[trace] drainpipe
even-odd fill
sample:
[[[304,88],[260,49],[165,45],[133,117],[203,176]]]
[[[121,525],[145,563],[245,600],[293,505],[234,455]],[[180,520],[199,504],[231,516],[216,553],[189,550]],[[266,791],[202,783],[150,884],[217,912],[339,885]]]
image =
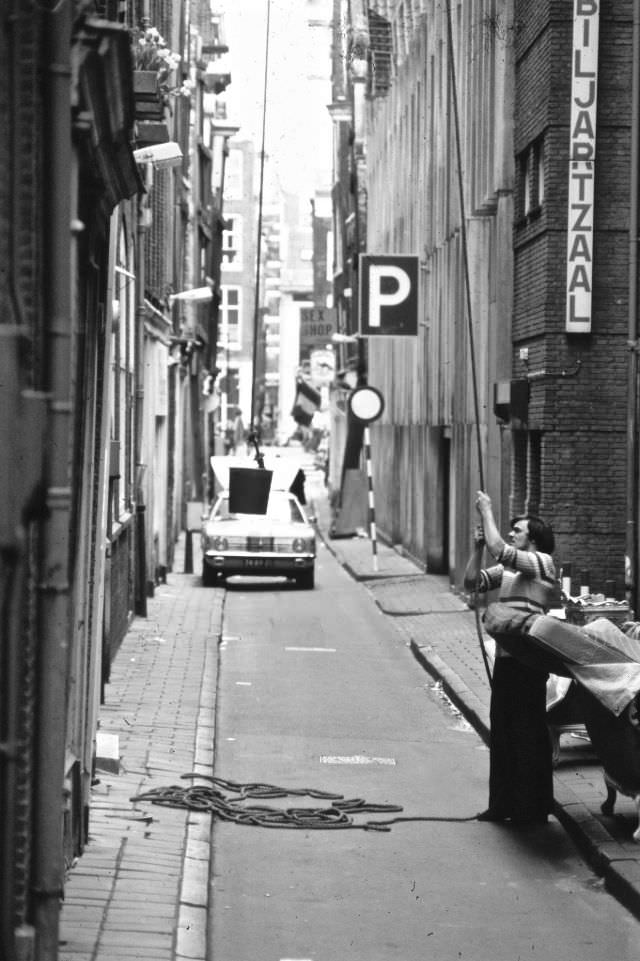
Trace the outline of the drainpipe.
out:
[[[33,891],[36,934],[36,961],[56,961],[58,952],[59,914],[64,882],[63,829],[63,792],[71,628],[70,582],[71,458],[73,432],[72,359],[72,190],[74,163],[71,127],[71,92],[72,4],[62,2],[45,15],[44,95],[43,114],[45,151],[42,168],[46,174],[45,207],[43,219],[45,356],[48,362],[45,388],[48,392],[48,448],[46,452],[46,490],[47,518],[42,523],[38,593],[38,626],[39,636],[35,808],[35,833]]]
[[[146,534],[146,508],[144,490],[146,469],[143,463],[143,448],[142,444],[144,405],[144,355],[145,287],[146,281],[144,268],[145,262],[146,236],[150,214],[148,197],[138,199],[137,237],[138,241],[136,279],[136,328],[134,348],[135,360],[135,494],[136,516],[135,541],[136,545],[135,558],[135,584],[134,595],[135,614],[142,617],[147,617],[147,567]],[[144,31],[151,26],[150,11],[150,0],[143,0],[140,27]],[[147,164],[147,174],[144,187],[148,190],[148,183],[152,168],[152,164]]]
[[[137,237],[138,241],[136,279],[136,324],[134,349],[135,353],[135,459],[136,549],[135,560],[136,566],[135,613],[142,617],[147,617],[147,568],[146,545],[146,510],[144,488],[146,470],[144,465],[143,436],[144,410],[144,334],[145,312],[145,260],[146,238],[150,213],[148,198],[140,198],[138,205]],[[148,190],[150,164],[148,168],[145,184]]]
[[[632,82],[630,164],[631,181],[630,186],[629,267],[628,355],[627,427],[627,505],[625,583],[627,598],[633,611],[638,612],[638,395],[638,256],[638,223],[640,141],[638,112],[640,105],[640,0],[634,0],[633,9]]]
[[[21,586],[20,565],[24,560],[16,534],[18,502],[11,489],[17,475],[7,467],[14,462],[18,447],[7,445],[5,468],[0,489],[0,627],[6,647],[0,690],[3,707],[0,716],[0,847],[3,852],[0,865],[0,955],[9,957],[18,934],[14,930],[15,921],[24,917],[24,904],[16,908],[12,850],[16,835],[16,808],[19,803],[28,808],[31,785],[29,778],[24,792],[18,793],[18,742],[20,733],[17,699],[19,688],[20,650],[22,646],[20,606],[14,599]],[[3,386],[3,401],[0,410],[0,436],[7,439],[12,437],[20,416],[20,339],[25,336],[24,311],[20,293],[18,244],[20,147],[17,127],[20,113],[20,19],[19,0],[13,0],[6,24],[8,49],[12,50],[9,71],[9,121],[8,126],[10,195],[8,217],[8,252],[10,263],[7,277],[11,311],[0,323],[0,382]]]

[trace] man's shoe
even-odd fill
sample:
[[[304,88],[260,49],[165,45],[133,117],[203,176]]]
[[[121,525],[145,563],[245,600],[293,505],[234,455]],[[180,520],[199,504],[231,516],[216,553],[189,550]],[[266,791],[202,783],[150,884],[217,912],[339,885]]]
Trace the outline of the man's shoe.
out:
[[[508,815],[504,814],[497,810],[489,808],[484,811],[476,815],[476,820],[484,822],[502,822],[508,819]]]

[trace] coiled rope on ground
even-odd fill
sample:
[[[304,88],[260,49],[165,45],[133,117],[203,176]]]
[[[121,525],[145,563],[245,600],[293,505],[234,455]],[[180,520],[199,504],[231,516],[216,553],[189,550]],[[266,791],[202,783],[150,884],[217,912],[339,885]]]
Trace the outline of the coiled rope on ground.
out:
[[[297,789],[256,782],[242,784],[216,777],[194,773],[181,775],[184,780],[197,779],[210,784],[172,785],[154,788],[129,799],[135,803],[146,801],[156,805],[208,812],[221,820],[247,825],[274,828],[294,828],[306,830],[355,828],[364,830],[389,831],[392,824],[403,822],[464,822],[473,821],[477,817],[399,816],[383,820],[356,822],[353,815],[376,813],[399,814],[403,809],[400,805],[373,803],[358,798],[346,800],[343,795],[307,788]],[[291,796],[311,798],[331,802],[327,807],[271,807],[267,805],[248,803],[256,800],[283,799]]]

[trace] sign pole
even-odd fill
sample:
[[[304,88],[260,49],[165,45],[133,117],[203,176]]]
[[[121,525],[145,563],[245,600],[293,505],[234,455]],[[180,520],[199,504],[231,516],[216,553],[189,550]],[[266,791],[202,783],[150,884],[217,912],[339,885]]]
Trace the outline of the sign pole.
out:
[[[353,416],[363,424],[363,441],[365,454],[368,489],[368,504],[369,526],[373,555],[373,571],[378,572],[377,548],[374,495],[373,486],[369,424],[380,416],[384,408],[384,401],[380,392],[376,389],[367,385],[355,389],[350,396],[348,403]]]
[[[372,474],[370,432],[368,424],[364,428],[364,442],[366,465],[368,488],[368,501],[369,519],[370,537],[372,545],[373,561],[373,571],[378,572],[377,545],[374,494]]]
[[[415,255],[394,255],[360,253],[358,261],[358,332],[360,339],[359,361],[364,358],[362,338],[391,337],[418,337],[420,258]],[[371,461],[369,424],[381,416],[384,406],[384,400],[380,392],[366,384],[366,374],[360,370],[362,385],[353,391],[349,399],[349,406],[354,417],[364,425],[363,441],[365,450],[368,485],[368,501],[370,534],[372,543],[374,571],[378,571],[375,516]]]

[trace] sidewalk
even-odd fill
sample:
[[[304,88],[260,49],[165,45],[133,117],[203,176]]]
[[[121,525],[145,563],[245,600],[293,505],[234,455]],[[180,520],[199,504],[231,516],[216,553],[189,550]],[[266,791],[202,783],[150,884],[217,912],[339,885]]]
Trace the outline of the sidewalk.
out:
[[[132,804],[129,798],[154,787],[178,783],[185,772],[213,773],[214,706],[217,677],[217,649],[222,619],[223,591],[202,591],[199,575],[171,574],[148,602],[148,618],[135,618],[116,657],[99,716],[100,732],[118,735],[119,772],[104,769],[113,765],[113,759],[99,759],[90,812],[90,841],[68,875],[61,921],[59,961],[173,961],[177,959],[206,960],[206,928],[211,815],[143,804]],[[182,551],[175,566],[178,572],[184,569]]]
[[[150,788],[179,782],[185,772],[212,775],[218,646],[221,635],[224,591],[202,591],[199,574],[185,574],[181,543],[173,572],[148,602],[148,617],[135,619],[117,655],[99,718],[100,732],[118,735],[119,772],[111,771],[108,759],[101,760],[92,794],[89,844],[69,873],[62,913],[59,961],[207,961],[206,929],[211,815],[143,804],[132,804],[130,798]],[[328,539],[329,512],[325,497],[315,503],[319,530],[326,546],[353,577],[364,584],[394,630],[402,636],[416,658],[486,741],[488,734],[489,686],[476,632],[475,616],[451,590],[447,578],[424,573],[416,564],[380,540],[377,544],[377,572],[373,563],[372,544],[368,538]],[[637,822],[633,800],[618,796],[615,818],[604,817],[599,810],[606,795],[601,770],[584,742],[565,738],[555,777],[556,815],[611,893],[640,918],[640,847],[630,839]]]

